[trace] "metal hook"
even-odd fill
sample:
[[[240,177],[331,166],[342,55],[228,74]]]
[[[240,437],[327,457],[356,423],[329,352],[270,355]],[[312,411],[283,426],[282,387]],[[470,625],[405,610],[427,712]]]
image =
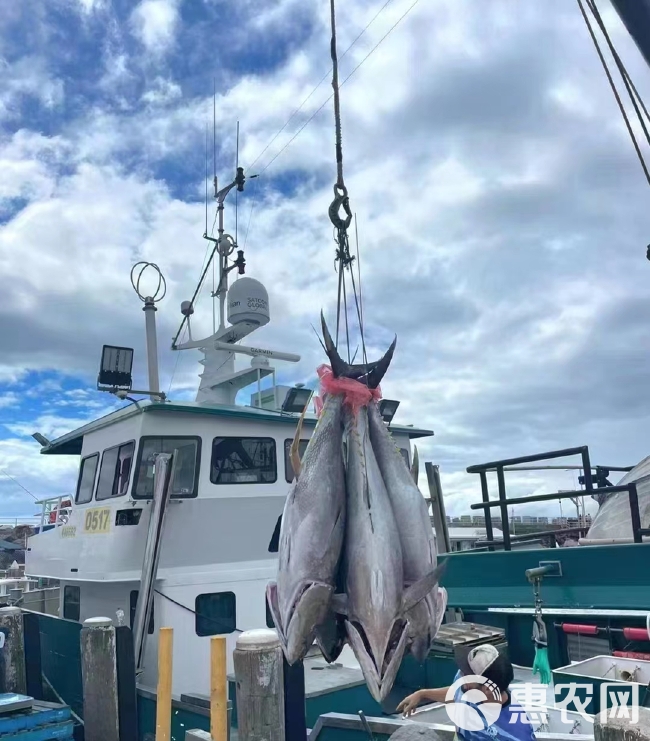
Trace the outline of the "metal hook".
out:
[[[350,226],[352,219],[352,213],[350,208],[347,188],[342,184],[337,183],[333,187],[334,195],[334,199],[328,210],[329,216],[331,221],[336,228],[345,230]],[[342,207],[346,215],[345,219],[342,219],[338,213]]]

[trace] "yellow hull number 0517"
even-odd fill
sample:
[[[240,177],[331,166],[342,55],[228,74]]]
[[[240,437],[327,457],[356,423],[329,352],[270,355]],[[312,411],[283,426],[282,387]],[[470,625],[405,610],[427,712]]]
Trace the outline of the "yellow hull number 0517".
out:
[[[89,533],[106,533],[110,531],[111,512],[111,508],[93,508],[87,510],[85,514],[84,525],[84,532]]]

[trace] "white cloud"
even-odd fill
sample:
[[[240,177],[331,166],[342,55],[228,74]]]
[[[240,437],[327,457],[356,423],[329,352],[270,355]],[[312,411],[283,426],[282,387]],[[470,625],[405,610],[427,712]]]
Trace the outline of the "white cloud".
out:
[[[182,91],[180,86],[171,80],[165,79],[161,77],[157,77],[153,82],[150,88],[142,94],[142,100],[143,102],[153,106],[160,106],[168,104],[182,97]]]
[[[156,54],[163,54],[174,42],[175,34],[179,18],[178,0],[142,0],[131,13],[131,23],[133,31],[136,36],[149,52]]]
[[[0,394],[0,410],[4,407],[8,407],[15,406],[18,401],[18,395],[14,392],[8,392],[6,393]]]
[[[0,75],[2,75],[3,86],[0,92],[0,119],[13,119],[19,116],[19,103],[21,98],[25,96],[35,98],[46,108],[53,109],[59,107],[64,101],[64,89],[63,80],[55,78],[48,72],[46,62],[42,57],[32,56],[25,56],[11,63],[0,57]]]

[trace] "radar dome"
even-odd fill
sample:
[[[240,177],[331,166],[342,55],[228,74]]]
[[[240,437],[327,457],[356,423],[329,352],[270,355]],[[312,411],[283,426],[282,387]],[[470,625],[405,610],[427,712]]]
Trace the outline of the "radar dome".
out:
[[[268,294],[264,286],[257,280],[247,277],[241,277],[229,289],[227,297],[227,307],[228,321],[234,325],[243,322],[247,322],[262,326],[268,323],[270,319]]]

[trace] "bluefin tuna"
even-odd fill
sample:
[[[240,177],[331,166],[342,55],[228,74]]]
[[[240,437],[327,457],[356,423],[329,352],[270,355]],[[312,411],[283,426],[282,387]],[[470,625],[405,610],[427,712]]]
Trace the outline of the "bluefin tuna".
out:
[[[383,702],[392,687],[406,648],[409,633],[407,615],[437,584],[438,574],[434,571],[405,590],[403,576],[403,560],[399,532],[386,487],[373,450],[368,429],[368,409],[363,407],[355,414],[346,410],[347,456],[346,482],[348,501],[345,549],[345,575],[346,599],[338,598],[336,602],[340,610],[346,614],[346,629],[349,642],[359,663],[372,696],[379,702]]]
[[[334,591],[345,531],[346,507],[345,479],[342,446],[342,396],[326,396],[319,420],[300,464],[296,460],[294,467],[296,478],[285,503],[282,518],[279,547],[279,564],[277,582],[270,583],[267,588],[267,600],[287,661],[292,664],[303,658],[314,639],[316,628],[325,621]],[[300,425],[296,435],[300,436]]]
[[[437,566],[437,551],[435,534],[432,527],[426,502],[416,484],[411,473],[380,414],[377,404],[372,401],[368,407],[369,432],[372,445],[396,521],[402,553],[404,584],[409,587],[428,575]],[[434,589],[420,602],[412,607],[407,616],[409,623],[409,650],[420,663],[424,662],[440,625],[446,606],[446,590]]]

